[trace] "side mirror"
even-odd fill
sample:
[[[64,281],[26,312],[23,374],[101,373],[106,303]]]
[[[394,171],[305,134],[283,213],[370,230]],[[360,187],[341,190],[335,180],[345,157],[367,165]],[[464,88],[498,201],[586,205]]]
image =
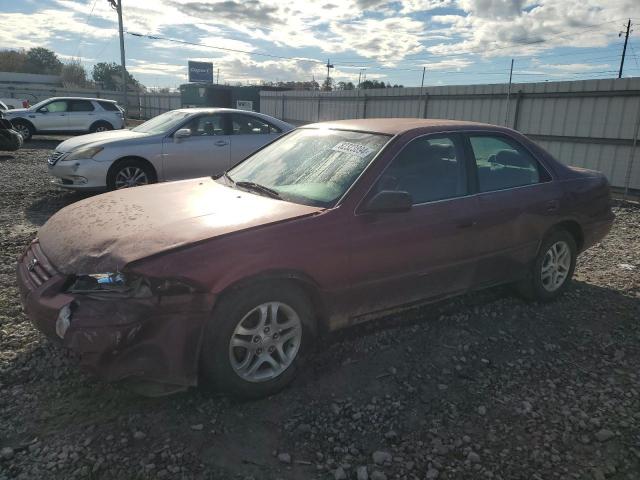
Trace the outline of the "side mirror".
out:
[[[38,110],[39,113],[48,113],[48,109],[47,107],[43,107]]]
[[[389,213],[404,212],[410,210],[412,206],[413,200],[410,194],[405,191],[398,191],[384,190],[375,194],[366,204],[363,211],[370,213]]]
[[[177,140],[190,137],[192,134],[191,130],[188,128],[178,129],[174,134],[174,139]]]

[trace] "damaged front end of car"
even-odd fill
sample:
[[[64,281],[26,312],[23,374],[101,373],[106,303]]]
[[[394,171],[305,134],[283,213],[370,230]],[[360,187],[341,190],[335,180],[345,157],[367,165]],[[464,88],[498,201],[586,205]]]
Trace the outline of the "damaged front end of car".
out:
[[[23,306],[30,319],[45,335],[79,355],[82,367],[108,381],[125,380],[138,391],[151,395],[172,393],[197,384],[199,345],[204,323],[213,305],[213,296],[182,279],[164,279],[150,278],[131,272],[108,272],[78,275],[61,274],[46,258],[38,242],[34,241],[18,262],[18,276]]]

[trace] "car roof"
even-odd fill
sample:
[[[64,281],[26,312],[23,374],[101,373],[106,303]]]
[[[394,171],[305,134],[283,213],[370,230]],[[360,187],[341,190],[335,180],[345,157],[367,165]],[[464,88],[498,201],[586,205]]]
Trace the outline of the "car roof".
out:
[[[251,114],[263,116],[269,116],[269,115],[258,112],[239,109],[228,108],[218,107],[186,107],[184,108],[176,109],[176,111],[190,112],[195,113],[211,113],[215,112],[240,113]]]
[[[371,119],[360,119],[342,120],[321,122],[305,125],[301,128],[324,128],[346,130],[351,130],[392,135],[396,135],[408,132],[414,130],[430,131],[435,132],[446,130],[463,130],[467,129],[496,131],[497,130],[509,130],[502,127],[485,123],[440,119],[398,118],[373,118]]]
[[[99,101],[104,102],[117,103],[117,101],[115,100],[108,99],[104,98],[82,97],[51,97],[46,100],[78,100]]]
[[[202,113],[238,113],[243,114],[254,115],[273,122],[278,124],[282,126],[286,126],[293,127],[293,126],[285,121],[269,115],[259,112],[245,110],[239,109],[216,107],[196,107],[192,108],[181,108],[172,111],[186,112],[195,114]]]

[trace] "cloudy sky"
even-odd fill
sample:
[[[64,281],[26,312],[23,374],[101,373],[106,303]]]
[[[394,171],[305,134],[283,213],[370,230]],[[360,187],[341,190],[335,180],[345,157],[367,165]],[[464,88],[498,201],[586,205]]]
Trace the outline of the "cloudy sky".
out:
[[[361,70],[370,79],[413,86],[420,85],[423,66],[427,69],[425,85],[443,84],[499,83],[507,81],[510,59],[515,58],[514,82],[613,77],[617,75],[622,49],[622,40],[618,35],[629,17],[640,25],[640,0],[405,0],[388,2],[383,0],[285,0],[123,0],[125,30],[157,38],[125,36],[128,69],[147,86],[176,86],[185,81],[187,59],[210,61],[220,70],[220,83],[323,79],[326,75],[324,64],[329,57],[336,68],[331,72],[334,79],[357,82]],[[106,0],[1,0],[0,23],[0,49],[42,46],[55,50],[63,59],[78,58],[89,68],[98,61],[120,61],[116,13]],[[640,29],[639,25],[631,36],[624,76],[640,76]]]

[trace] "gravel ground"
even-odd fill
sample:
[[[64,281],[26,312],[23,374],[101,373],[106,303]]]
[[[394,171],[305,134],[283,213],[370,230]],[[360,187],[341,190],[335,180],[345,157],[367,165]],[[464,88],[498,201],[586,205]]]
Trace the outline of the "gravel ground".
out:
[[[149,478],[210,479],[494,479],[640,479],[640,207],[619,204],[614,230],[603,242],[581,255],[573,288],[558,302],[545,305],[525,303],[502,287],[403,313],[323,339],[304,372],[289,389],[267,400],[239,403],[211,392],[196,389],[167,398],[143,399],[118,386],[103,384],[78,371],[77,365],[35,331],[21,311],[14,275],[15,258],[51,214],[82,196],[56,190],[47,179],[45,159],[56,142],[38,139],[12,157],[0,157],[0,369],[0,479],[145,479]]]

